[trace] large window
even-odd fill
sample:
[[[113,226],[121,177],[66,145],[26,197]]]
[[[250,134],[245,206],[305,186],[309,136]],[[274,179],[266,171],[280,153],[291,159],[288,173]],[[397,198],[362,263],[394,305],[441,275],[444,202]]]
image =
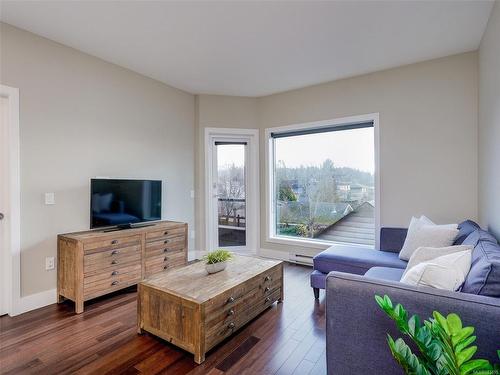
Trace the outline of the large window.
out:
[[[271,187],[272,206],[271,214],[273,237],[283,239],[289,238],[313,241],[354,243],[368,245],[375,245],[375,169],[374,126],[373,121],[364,121],[359,123],[333,126],[308,127],[290,130],[278,130],[270,133],[272,182]]]

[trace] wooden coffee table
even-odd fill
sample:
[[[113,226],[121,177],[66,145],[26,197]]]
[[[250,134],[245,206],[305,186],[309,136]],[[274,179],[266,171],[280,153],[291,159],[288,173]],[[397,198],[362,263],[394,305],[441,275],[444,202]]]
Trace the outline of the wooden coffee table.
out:
[[[142,281],[138,286],[138,332],[147,331],[193,354],[196,363],[202,363],[205,359],[205,353],[273,304],[283,300],[283,262],[244,256],[236,256],[228,264],[225,270],[215,274],[207,275],[204,262],[200,261],[186,266],[175,268]]]

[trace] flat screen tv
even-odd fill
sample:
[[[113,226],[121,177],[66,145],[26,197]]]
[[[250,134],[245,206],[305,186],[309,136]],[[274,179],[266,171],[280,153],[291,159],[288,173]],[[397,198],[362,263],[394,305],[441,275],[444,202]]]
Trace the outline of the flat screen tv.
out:
[[[127,228],[132,226],[132,225],[161,219],[162,193],[162,182],[158,180],[113,179],[105,179],[93,178],[90,183],[91,187],[90,212],[90,228],[110,227]]]

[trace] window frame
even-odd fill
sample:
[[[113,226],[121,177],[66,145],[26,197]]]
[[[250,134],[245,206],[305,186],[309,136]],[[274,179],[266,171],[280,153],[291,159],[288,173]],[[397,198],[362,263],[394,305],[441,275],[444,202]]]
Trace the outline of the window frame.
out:
[[[371,113],[362,115],[345,117],[319,121],[267,128],[265,129],[266,153],[265,157],[266,163],[266,237],[266,242],[287,245],[302,246],[312,248],[325,249],[337,243],[336,242],[320,240],[300,238],[293,238],[277,235],[276,230],[275,216],[276,212],[275,181],[275,151],[273,133],[285,132],[336,127],[344,127],[350,124],[362,123],[372,121],[374,132],[374,159],[375,166],[374,177],[375,191],[374,195],[375,205],[375,249],[379,249],[380,241],[380,169],[379,146],[380,142],[379,137],[379,113]],[[354,246],[367,247],[367,245],[357,244],[348,244]]]

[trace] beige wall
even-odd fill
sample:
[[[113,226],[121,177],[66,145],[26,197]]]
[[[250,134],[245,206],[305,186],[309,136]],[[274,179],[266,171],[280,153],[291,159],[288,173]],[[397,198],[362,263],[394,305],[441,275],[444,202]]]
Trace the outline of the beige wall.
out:
[[[381,225],[407,226],[411,215],[426,214],[438,223],[457,222],[465,218],[477,219],[477,168],[478,64],[477,53],[472,52],[402,67],[259,98],[255,107],[253,99],[244,98],[210,97],[199,96],[198,112],[200,130],[205,126],[237,126],[261,129],[261,248],[290,251],[292,247],[266,242],[267,218],[265,212],[265,192],[264,128],[378,112],[380,116],[381,217]],[[304,249],[314,253],[318,250]]]
[[[28,295],[56,287],[56,271],[45,271],[45,256],[56,256],[56,234],[65,232],[89,229],[89,177],[106,176],[164,179],[164,217],[185,221],[194,226],[194,203],[189,194],[194,188],[194,162],[195,100],[194,96],[122,68],[24,31],[1,24],[1,61],[0,83],[20,89],[21,204],[21,273],[22,295]],[[56,202],[54,206],[43,205],[44,192],[55,192]]]
[[[196,102],[197,111],[196,120],[197,125],[196,134],[196,140],[197,144],[196,151],[196,228],[196,249],[203,251],[205,244],[205,202],[204,198],[205,184],[205,159],[204,134],[205,128],[240,128],[253,129],[258,127],[258,119],[257,98],[210,95],[198,95]]]
[[[481,224],[487,226],[499,240],[500,238],[500,4],[497,0],[488,23],[487,28],[482,40],[479,52],[479,168],[479,207]]]

